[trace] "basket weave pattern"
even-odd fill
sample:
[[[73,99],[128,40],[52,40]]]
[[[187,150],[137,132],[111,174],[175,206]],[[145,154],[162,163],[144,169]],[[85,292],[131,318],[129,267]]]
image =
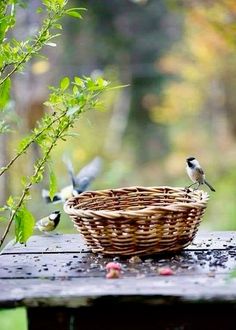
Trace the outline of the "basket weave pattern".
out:
[[[207,203],[209,197],[207,193],[199,190],[195,191],[187,191],[183,188],[161,187],[129,187],[127,188],[102,190],[98,191],[89,191],[67,201],[64,207],[65,212],[72,218],[75,226],[78,230],[85,238],[92,251],[104,254],[117,255],[141,255],[167,251],[170,252],[177,251],[182,249],[191,243],[197,231],[200,222],[205,210]]]

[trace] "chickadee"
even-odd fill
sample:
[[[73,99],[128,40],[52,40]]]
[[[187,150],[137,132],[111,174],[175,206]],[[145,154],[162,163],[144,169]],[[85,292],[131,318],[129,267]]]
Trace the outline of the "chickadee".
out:
[[[73,190],[73,185],[69,185],[69,186],[64,187],[61,191],[55,194],[51,200],[51,198],[49,194],[49,191],[45,189],[42,189],[42,196],[44,199],[46,203],[52,203],[56,204],[57,203],[64,202],[70,198],[78,195],[77,191],[74,188]]]
[[[60,221],[60,215],[61,217],[60,211],[55,211],[50,214],[50,215],[43,218],[38,221],[35,226],[37,228],[42,232],[50,232],[54,230],[56,228]]]
[[[188,188],[196,184],[198,184],[196,188],[194,189],[198,189],[201,184],[206,184],[210,189],[210,190],[215,192],[215,189],[205,180],[205,176],[204,172],[199,163],[194,157],[190,157],[186,159],[186,167],[187,173],[190,178],[194,183],[187,187]]]
[[[94,179],[96,178],[100,171],[101,167],[101,160],[98,156],[91,161],[91,162],[81,169],[79,173],[75,176],[73,166],[71,162],[67,157],[63,159],[66,165],[72,184],[63,188],[60,192],[56,193],[51,200],[49,195],[49,191],[44,189],[42,191],[42,196],[47,203],[53,203],[64,202],[70,198],[77,196],[81,193],[85,191]]]

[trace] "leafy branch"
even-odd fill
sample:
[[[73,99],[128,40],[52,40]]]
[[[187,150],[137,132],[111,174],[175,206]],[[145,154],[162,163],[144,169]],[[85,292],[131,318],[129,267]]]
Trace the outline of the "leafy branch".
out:
[[[21,68],[22,64],[26,63],[33,55],[40,51],[43,46],[48,44],[49,40],[59,35],[57,34],[52,36],[49,32],[51,28],[61,28],[61,26],[57,24],[58,20],[64,15],[66,11],[65,7],[67,3],[67,0],[63,1],[52,1],[52,4],[43,1],[47,7],[48,15],[43,21],[42,26],[38,33],[31,43],[30,38],[24,42],[20,42],[16,40],[12,40],[11,43],[2,43],[0,48],[4,56],[4,52],[11,56],[7,58],[6,57],[0,70],[2,75],[6,68],[13,65],[13,67],[0,81],[0,86],[13,74]],[[9,16],[11,19],[12,15]]]
[[[35,169],[33,174],[25,184],[20,198],[11,198],[8,202],[7,209],[10,209],[10,216],[3,235],[0,241],[0,247],[2,246],[14,220],[17,219],[16,232],[16,242],[25,243],[32,233],[34,225],[33,217],[25,206],[25,202],[29,199],[31,187],[42,180],[46,164],[50,157],[51,151],[56,147],[58,140],[65,140],[69,134],[69,130],[74,124],[81,114],[88,110],[100,107],[99,97],[101,93],[108,89],[108,82],[100,78],[93,80],[89,77],[80,78],[75,76],[73,83],[66,77],[61,82],[59,88],[51,88],[54,90],[49,97],[49,101],[46,104],[57,111],[58,115],[53,120],[51,116],[45,116],[40,123],[38,128],[34,130],[34,133],[21,149],[21,150],[6,167],[8,169],[21,154],[24,153],[32,142],[37,142],[44,155],[39,159],[35,165]],[[6,171],[4,168],[1,172]]]
[[[51,33],[51,30],[61,30],[62,26],[57,22],[65,15],[72,16],[78,18],[82,18],[80,12],[86,9],[84,8],[72,8],[66,9],[66,6],[69,0],[42,0],[45,9],[39,8],[38,13],[42,14],[46,12],[46,14],[42,21],[41,26],[38,32],[33,38],[29,38],[24,41],[19,41],[13,38],[12,37],[8,43],[7,33],[9,29],[14,27],[15,23],[15,5],[19,0],[4,1],[6,2],[0,5],[0,81],[0,91],[1,97],[0,108],[4,108],[6,102],[9,98],[10,85],[9,80],[14,73],[22,69],[23,65],[29,61],[33,56],[39,53],[43,46],[56,46],[56,43],[49,42],[54,38],[61,35],[58,33]],[[10,14],[7,14],[9,10],[8,10],[10,6]]]
[[[70,130],[82,113],[90,109],[102,108],[98,98],[103,91],[108,90],[108,82],[100,78],[94,80],[89,77],[80,78],[76,76],[72,82],[66,77],[60,81],[59,88],[51,87],[52,91],[46,104],[53,112],[45,114],[34,130],[21,141],[15,155],[11,159],[8,164],[0,169],[0,176],[10,169],[13,164],[25,153],[33,143],[37,143],[41,151],[42,156],[35,162],[33,174],[27,178],[22,178],[23,189],[19,196],[9,197],[6,206],[0,209],[10,211],[6,227],[0,241],[0,247],[2,246],[13,223],[15,223],[15,232],[16,242],[25,243],[30,236],[32,235],[35,221],[33,216],[27,208],[26,203],[30,198],[31,189],[33,185],[38,183],[42,180],[46,166],[50,160],[50,156],[52,151],[56,146],[59,140],[66,140]],[[73,8],[65,9],[69,0],[42,0],[43,8],[38,8],[38,13],[45,13],[40,28],[34,37],[30,37],[24,41],[19,41],[13,38],[8,41],[7,32],[11,29],[15,27],[15,19],[16,5],[21,4],[21,0],[3,0],[0,5],[0,109],[6,109],[10,96],[11,81],[12,75],[23,68],[25,64],[35,55],[39,53],[43,46],[57,46],[50,40],[60,35],[50,31],[61,30],[62,26],[58,22],[62,16],[67,15],[77,18],[81,18],[81,12],[85,8]],[[5,132],[9,129],[4,120],[0,120],[0,134]],[[50,186],[50,193],[55,189],[55,180],[51,180]],[[49,177],[53,178],[52,170]]]

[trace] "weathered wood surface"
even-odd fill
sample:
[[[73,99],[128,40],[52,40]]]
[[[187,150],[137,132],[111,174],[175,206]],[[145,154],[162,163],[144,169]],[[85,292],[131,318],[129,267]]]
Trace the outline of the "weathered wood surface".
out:
[[[42,253],[47,254],[63,252],[63,253],[70,252],[89,252],[90,250],[86,245],[84,240],[82,236],[78,234],[70,234],[66,235],[56,234],[54,235],[48,235],[34,236],[30,237],[28,241],[26,246],[20,244],[16,244],[12,241],[8,243],[8,244],[4,249],[1,254],[17,254],[21,253],[23,254],[34,253],[38,254]]]
[[[43,277],[52,278],[66,277],[70,278],[93,277],[105,277],[105,267],[107,262],[112,261],[112,258],[98,257],[92,253],[78,253],[38,254],[9,254],[1,255],[0,260],[1,264],[0,269],[0,279],[14,279],[39,278]],[[211,276],[215,274],[224,274],[235,267],[236,248],[229,250],[215,250],[210,253],[207,251],[184,251],[178,255],[162,256],[161,258],[155,257],[143,257],[141,263],[133,264],[129,262],[129,259],[124,259],[119,260],[122,266],[122,271],[123,277],[144,277],[157,276],[159,268],[168,266],[174,271],[176,275],[194,275],[207,274]]]
[[[90,250],[86,245],[84,240],[81,235],[77,234],[73,234],[61,235],[59,234],[50,236],[51,235],[32,236],[28,241],[26,246],[20,244],[16,244],[12,241],[5,247],[1,254],[30,253],[53,253],[64,252],[62,253],[71,252],[89,252]],[[185,250],[197,250],[212,249],[210,250],[219,249],[224,249],[232,247],[236,247],[236,232],[232,231],[226,231],[224,232],[201,232],[197,235],[192,244],[188,246]]]
[[[229,272],[236,267],[236,232],[217,232],[213,233],[199,233],[192,245],[176,255],[159,255],[141,258],[142,262],[136,264],[130,263],[129,258],[114,258],[122,264],[122,278],[110,280],[105,278],[105,264],[114,259],[91,253],[79,235],[33,236],[26,247],[10,243],[4,250],[0,256],[0,306],[4,307],[21,305],[30,307],[41,306],[58,306],[75,307],[88,305],[106,297],[113,297],[117,300],[134,301],[141,301],[150,304],[159,304],[175,302],[192,302],[196,301],[207,302],[236,302],[236,279],[229,280]],[[173,276],[160,276],[158,273],[159,267],[170,267],[174,272]]]
[[[8,280],[0,281],[1,287],[1,296],[0,303],[1,307],[21,306],[34,307],[57,306],[73,308],[83,306],[89,306],[106,297],[115,297],[116,302],[140,302],[150,304],[163,304],[203,302],[211,303],[214,302],[235,303],[236,299],[236,285],[234,282],[230,284],[226,281],[224,276],[220,275],[214,278],[201,275],[196,278],[192,276],[184,277],[174,276],[166,278],[162,277],[136,278],[128,278],[112,280],[106,280],[102,278],[92,279],[94,278],[62,279],[56,280],[42,279],[20,280]]]

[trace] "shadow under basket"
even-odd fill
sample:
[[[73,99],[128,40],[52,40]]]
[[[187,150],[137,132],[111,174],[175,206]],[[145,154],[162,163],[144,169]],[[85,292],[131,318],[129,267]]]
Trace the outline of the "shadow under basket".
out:
[[[78,196],[67,201],[64,206],[64,210],[71,218],[76,228],[84,237],[88,245],[94,253],[99,253],[109,255],[120,256],[144,255],[163,252],[174,252],[182,249],[191,243],[197,231],[198,227],[206,208],[209,196],[206,192],[199,190],[194,191],[189,189],[168,187],[128,187],[126,188],[101,190],[85,192]]]

